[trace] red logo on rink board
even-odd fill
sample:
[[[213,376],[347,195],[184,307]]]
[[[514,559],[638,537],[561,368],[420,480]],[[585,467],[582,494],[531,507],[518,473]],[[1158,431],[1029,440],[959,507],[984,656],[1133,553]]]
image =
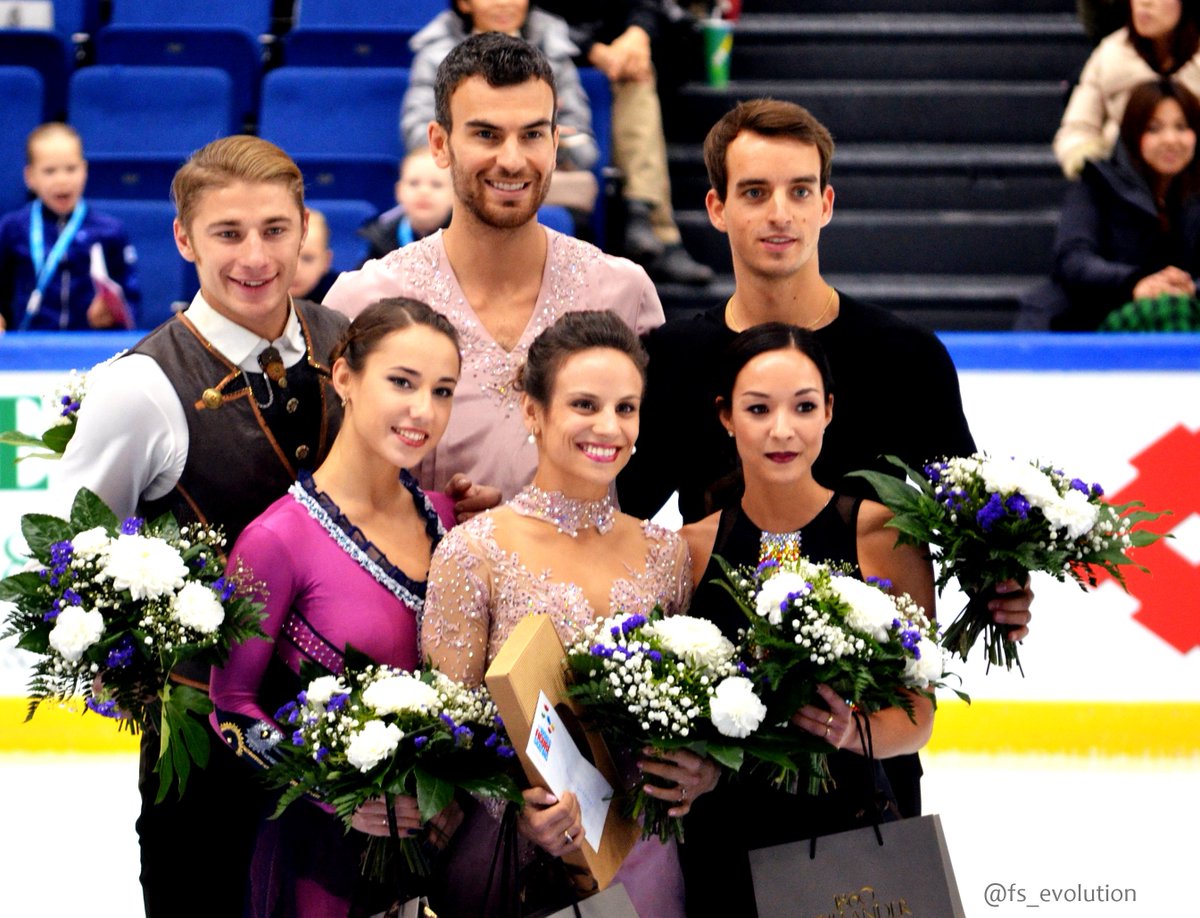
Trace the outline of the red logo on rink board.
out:
[[[1166,539],[1134,551],[1132,559],[1150,569],[1149,575],[1131,567],[1122,568],[1128,590],[1141,604],[1135,619],[1184,654],[1200,644],[1200,616],[1195,613],[1195,597],[1200,594],[1200,566],[1194,565],[1169,545]],[[1200,432],[1193,434],[1180,424],[1134,457],[1131,462],[1138,470],[1138,476],[1119,493],[1106,495],[1106,499],[1117,505],[1137,499],[1153,510],[1170,509],[1173,514],[1147,524],[1154,531],[1167,532],[1200,511],[1200,487],[1195,486],[1197,471],[1200,467]],[[1097,582],[1109,578],[1102,571]]]

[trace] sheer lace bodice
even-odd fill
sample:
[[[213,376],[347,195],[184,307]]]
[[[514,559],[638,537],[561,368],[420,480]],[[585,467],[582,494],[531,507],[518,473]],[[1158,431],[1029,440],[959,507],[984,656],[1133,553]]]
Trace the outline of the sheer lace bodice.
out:
[[[676,534],[648,521],[641,524],[646,547],[643,569],[626,568],[626,575],[613,580],[608,595],[608,608],[596,610],[577,584],[564,578],[565,571],[533,570],[526,566],[516,551],[507,551],[496,541],[494,516],[488,512],[454,529],[442,540],[431,564],[422,634],[422,656],[440,661],[441,668],[470,683],[481,683],[486,669],[517,623],[529,613],[550,615],[564,644],[574,639],[582,627],[598,617],[621,611],[647,613],[659,604],[670,615],[686,609],[690,595],[690,563],[685,542]]]

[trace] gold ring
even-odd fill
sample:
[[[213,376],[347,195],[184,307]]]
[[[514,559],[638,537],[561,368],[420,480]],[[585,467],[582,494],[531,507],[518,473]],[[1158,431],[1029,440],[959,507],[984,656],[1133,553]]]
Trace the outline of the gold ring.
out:
[[[564,837],[567,844],[572,844],[574,840],[568,830],[564,830]]]
[[[827,726],[832,724],[834,720],[834,717],[831,712],[826,722]]]

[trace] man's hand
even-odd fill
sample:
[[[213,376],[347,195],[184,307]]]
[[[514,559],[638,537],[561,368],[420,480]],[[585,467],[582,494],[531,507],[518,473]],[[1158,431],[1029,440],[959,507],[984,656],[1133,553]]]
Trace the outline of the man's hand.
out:
[[[445,489],[446,495],[455,501],[455,513],[457,522],[461,523],[479,513],[497,506],[501,503],[502,496],[499,489],[492,487],[473,483],[466,475],[459,473],[451,478]]]

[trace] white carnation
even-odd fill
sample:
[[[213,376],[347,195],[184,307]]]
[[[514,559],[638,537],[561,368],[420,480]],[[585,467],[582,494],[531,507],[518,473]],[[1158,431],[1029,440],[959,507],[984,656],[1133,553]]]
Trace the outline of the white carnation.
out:
[[[785,571],[772,576],[763,583],[755,599],[756,609],[759,616],[767,618],[771,625],[776,626],[781,624],[783,617],[783,606],[787,601],[789,595],[793,593],[807,593],[811,589],[805,577],[796,573]]]
[[[380,720],[370,720],[360,730],[351,735],[347,747],[347,760],[362,772],[367,772],[394,752],[403,736],[401,730],[394,724],[386,724]]]
[[[1096,523],[1100,507],[1089,502],[1088,497],[1079,491],[1072,489],[1064,496],[1042,507],[1043,513],[1050,524],[1056,528],[1065,528],[1069,539],[1075,539],[1089,532]]]
[[[373,683],[364,690],[362,696],[364,702],[380,714],[430,711],[437,708],[439,699],[437,690],[408,674],[388,676]]]
[[[112,541],[99,577],[111,579],[117,590],[129,590],[133,599],[157,598],[180,589],[184,584],[188,569],[178,551],[161,538],[122,534]]]
[[[985,460],[980,466],[980,474],[989,491],[997,492],[1007,497],[1017,491],[1035,507],[1044,508],[1048,503],[1055,502],[1060,498],[1051,478],[1028,461],[1012,458],[1000,459]]]
[[[86,610],[79,606],[69,606],[60,612],[49,635],[49,645],[63,658],[73,663],[78,662],[86,650],[99,640],[104,632],[104,620],[99,610]]]
[[[326,675],[311,681],[305,693],[306,700],[310,704],[325,705],[334,694],[345,694],[348,690],[340,676]]]
[[[225,610],[217,596],[210,587],[198,582],[193,581],[185,584],[172,600],[170,610],[174,619],[186,627],[203,634],[211,634],[221,625],[225,617]]]
[[[706,619],[680,615],[662,619],[647,626],[645,631],[658,637],[666,650],[694,666],[714,668],[729,660],[734,652],[734,646],[721,632],[718,626]]]
[[[741,676],[731,676],[718,684],[710,700],[710,711],[713,724],[721,735],[737,738],[744,738],[756,730],[767,713],[767,708],[755,693],[751,680]]]
[[[82,558],[90,558],[100,554],[107,548],[111,540],[104,527],[97,526],[77,534],[71,541],[75,556]]]
[[[922,638],[914,649],[920,653],[920,659],[907,658],[905,666],[904,680],[907,685],[916,688],[927,688],[930,684],[939,680],[944,672],[944,652],[938,644]]]
[[[877,587],[848,576],[831,577],[831,586],[841,600],[849,606],[850,610],[846,617],[847,624],[856,631],[870,635],[879,642],[885,642],[893,622],[898,618],[897,608],[892,598]]]

